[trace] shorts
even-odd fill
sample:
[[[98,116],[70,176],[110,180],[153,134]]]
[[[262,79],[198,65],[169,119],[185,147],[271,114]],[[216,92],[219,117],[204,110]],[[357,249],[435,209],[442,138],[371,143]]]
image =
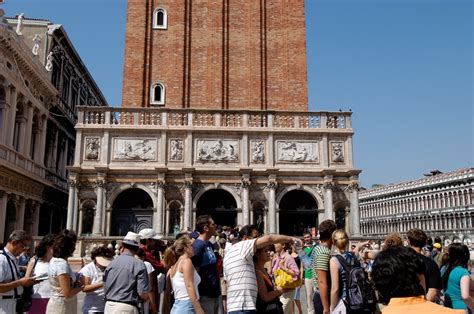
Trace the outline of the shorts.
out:
[[[300,300],[300,297],[301,287],[299,287],[295,289],[294,298],[294,300]]]
[[[187,299],[189,300],[175,300],[175,301],[172,307],[170,314],[194,314],[195,312],[194,308],[192,304],[191,300]]]

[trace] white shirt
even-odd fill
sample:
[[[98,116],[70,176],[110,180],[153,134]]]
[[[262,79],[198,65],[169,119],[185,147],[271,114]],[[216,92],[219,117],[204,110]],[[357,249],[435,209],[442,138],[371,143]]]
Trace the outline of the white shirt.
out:
[[[17,280],[19,271],[16,257],[11,254],[5,246],[3,251],[9,256],[7,257],[2,253],[0,256],[0,282],[5,283],[11,282]],[[6,292],[0,294],[2,296],[14,296],[15,294],[14,292],[15,288]],[[23,287],[20,286],[15,289],[20,297],[23,292]],[[13,271],[13,277],[12,274],[12,269]]]
[[[45,298],[50,298],[52,294],[51,286],[50,285],[47,279],[40,282],[40,283],[33,285],[33,293],[32,298],[38,299]],[[38,259],[34,268],[32,276],[37,276],[45,274],[48,274],[49,262],[45,262],[40,259]]]
[[[256,310],[256,302],[258,289],[253,259],[256,239],[251,240],[244,240],[234,244],[228,252],[226,252],[223,263],[224,271],[224,276],[227,283],[227,310],[229,311]]]
[[[51,286],[52,290],[52,297],[57,297],[64,298],[63,292],[59,284],[59,275],[64,274],[69,275],[70,279],[70,286],[72,287],[74,282],[76,279],[76,274],[72,270],[67,261],[61,258],[57,258],[53,257],[50,261],[50,264],[48,270],[49,279],[48,280]]]
[[[173,290],[175,300],[189,300],[190,298],[188,294],[184,280],[184,274],[181,272],[179,272],[179,265],[177,265],[177,269],[176,272],[173,277],[171,277],[172,288]],[[194,288],[198,299],[199,299],[199,295],[198,286],[201,281],[201,279],[199,275],[193,266],[193,275],[194,273],[193,280]]]
[[[105,307],[104,291],[103,287],[102,287],[94,291],[86,293],[84,298],[83,309],[83,313],[86,313],[90,311],[103,312]],[[103,277],[104,273],[96,266],[94,262],[91,262],[83,267],[80,271],[80,274],[91,279],[91,284],[95,284],[103,281]]]

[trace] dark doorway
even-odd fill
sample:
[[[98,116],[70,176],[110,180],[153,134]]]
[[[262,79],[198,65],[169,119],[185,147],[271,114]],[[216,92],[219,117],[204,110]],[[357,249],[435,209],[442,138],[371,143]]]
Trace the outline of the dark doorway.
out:
[[[236,207],[236,202],[233,196],[228,192],[224,190],[218,189],[213,189],[204,193],[199,199],[197,205],[196,213],[196,217],[207,214],[207,215],[211,215],[214,221],[217,225],[235,227],[236,223],[237,214]]]
[[[180,203],[176,201],[172,201],[169,206],[169,223],[168,227],[169,233],[175,236],[180,232],[181,228],[181,215],[182,207]]]
[[[129,189],[119,194],[113,204],[111,234],[113,236],[124,236],[129,231],[138,232],[145,228],[152,228],[153,210],[153,202],[149,195],[144,190],[133,188],[135,189]]]
[[[4,242],[4,244],[6,244],[10,234],[15,230],[16,220],[16,206],[13,200],[9,200],[7,203],[6,217],[5,221]]]
[[[254,224],[257,228],[260,234],[263,234],[265,229],[264,217],[265,213],[265,205],[261,202],[255,202],[252,207],[253,211],[253,218]]]
[[[311,228],[318,226],[318,218],[317,203],[313,197],[308,192],[301,190],[294,190],[285,194],[281,200],[279,206],[279,233],[282,234],[300,236],[306,231],[311,231]]]

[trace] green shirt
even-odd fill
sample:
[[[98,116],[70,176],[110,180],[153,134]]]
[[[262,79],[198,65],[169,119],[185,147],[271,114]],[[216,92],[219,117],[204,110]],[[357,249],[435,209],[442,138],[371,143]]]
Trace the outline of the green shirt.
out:
[[[317,270],[321,270],[324,271],[329,272],[329,263],[331,250],[324,246],[318,245],[314,248],[314,252],[315,256],[312,262],[312,266],[313,278],[315,287],[318,287],[318,279]]]
[[[312,279],[313,277],[313,273],[311,268],[307,268],[309,269],[304,269],[304,279]],[[308,247],[304,247],[303,249],[307,256],[311,257],[312,253],[313,253],[314,245]]]

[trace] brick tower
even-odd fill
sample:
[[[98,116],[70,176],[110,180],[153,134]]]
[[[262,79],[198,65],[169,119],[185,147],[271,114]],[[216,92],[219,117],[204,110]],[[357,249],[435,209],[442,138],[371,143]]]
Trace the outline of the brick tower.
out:
[[[160,106],[168,108],[277,110],[308,111],[307,86],[304,0],[128,0],[122,107],[143,107]]]

